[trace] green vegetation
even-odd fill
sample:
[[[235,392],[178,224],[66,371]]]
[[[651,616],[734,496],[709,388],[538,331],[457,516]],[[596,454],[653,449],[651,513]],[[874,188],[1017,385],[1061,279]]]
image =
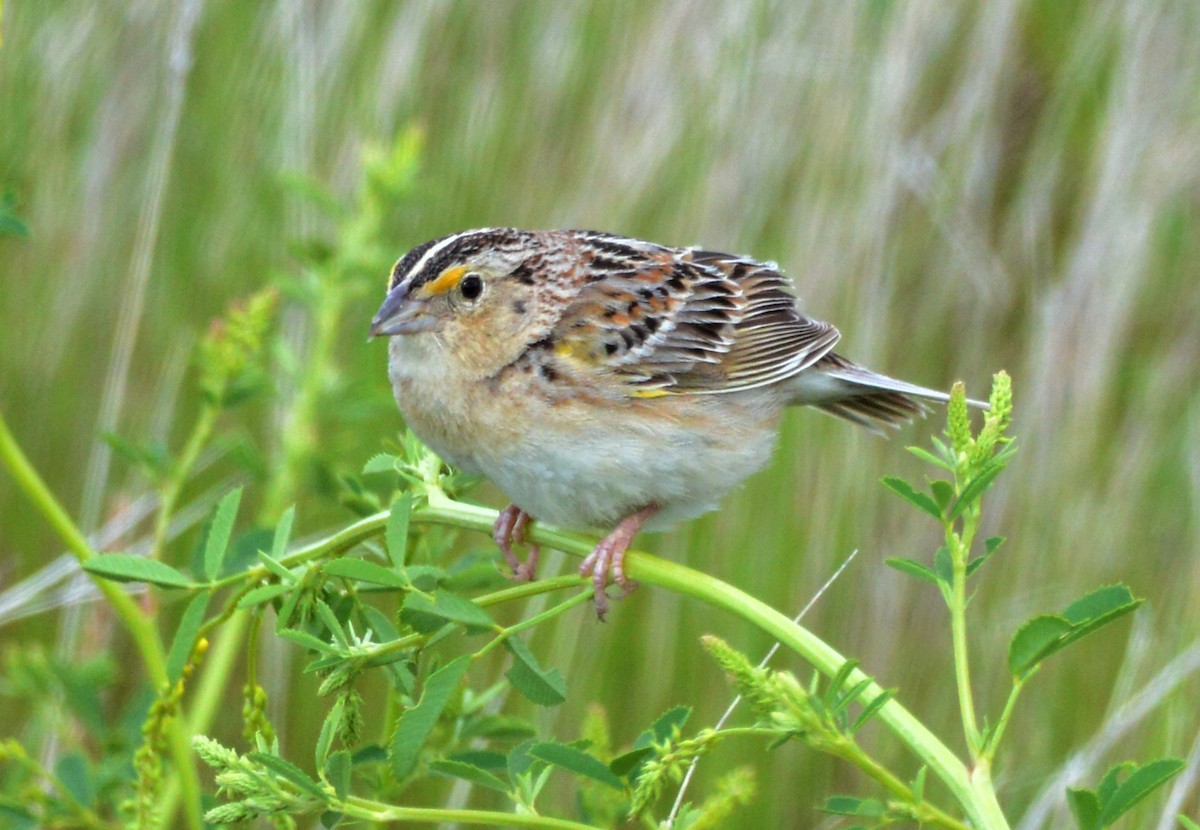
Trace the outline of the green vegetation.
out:
[[[1197,316],[1200,12],[1183,2],[814,5],[613,3],[266,5],[178,0],[141,13],[114,5],[4,3],[0,25],[0,553],[0,698],[13,726],[0,743],[0,817],[14,826],[192,826],[210,818],[312,811],[335,817],[553,827],[614,826],[633,808],[648,826],[672,812],[681,774],[698,759],[675,826],[817,826],[824,810],[854,827],[920,820],[927,826],[1014,827],[1193,827],[1200,811],[1193,763],[1200,741],[1197,600]],[[644,585],[598,626],[568,558],[548,556],[536,584],[512,586],[498,575],[487,530],[501,495],[447,470],[404,432],[386,384],[384,347],[365,338],[389,265],[412,244],[455,229],[492,224],[593,227],[773,258],[795,277],[806,311],[839,324],[848,356],[931,387],[965,376],[974,390],[1001,365],[1016,378],[1018,454],[1005,441],[1006,385],[978,433],[955,403],[944,448],[925,451],[941,413],[886,443],[808,411],[789,414],[775,463],[708,517],[639,543],[630,571]],[[76,559],[93,578],[85,595],[19,582],[36,573],[77,573]],[[854,548],[860,556],[797,626],[789,620]],[[536,527],[535,538],[570,556],[587,551],[588,538]],[[722,671],[747,699],[729,727],[712,730],[733,694]],[[753,665],[774,640],[785,648],[767,668]]]

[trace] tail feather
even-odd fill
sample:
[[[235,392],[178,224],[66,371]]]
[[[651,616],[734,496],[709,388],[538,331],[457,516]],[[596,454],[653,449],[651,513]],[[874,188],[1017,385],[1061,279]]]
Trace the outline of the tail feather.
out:
[[[838,355],[830,353],[810,368],[793,377],[792,385],[794,403],[814,406],[822,411],[883,434],[883,427],[897,428],[927,414],[931,410],[926,401],[945,402],[950,399],[947,393],[919,386],[872,372]],[[988,405],[984,402],[969,400],[970,405],[987,410]]]

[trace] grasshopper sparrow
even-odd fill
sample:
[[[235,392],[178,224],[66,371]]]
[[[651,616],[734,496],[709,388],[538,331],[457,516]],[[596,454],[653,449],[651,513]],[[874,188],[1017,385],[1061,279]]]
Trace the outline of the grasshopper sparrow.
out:
[[[538,551],[532,544],[525,564],[513,552],[531,518],[568,528],[611,530],[580,567],[594,582],[596,611],[603,620],[609,576],[626,591],[633,586],[622,570],[625,551],[640,528],[660,527],[710,511],[727,492],[768,462],[784,407],[805,404],[872,429],[895,426],[925,412],[922,400],[946,401],[947,395],[873,373],[832,352],[840,334],[834,326],[801,314],[790,282],[773,264],[697,248],[673,248],[605,233],[575,230],[531,231],[494,227],[457,233],[419,245],[394,265],[384,302],[370,325],[371,335],[389,336],[389,374],[398,405],[411,429],[449,463],[490,477],[512,501],[495,523],[494,538],[519,579],[532,579]]]

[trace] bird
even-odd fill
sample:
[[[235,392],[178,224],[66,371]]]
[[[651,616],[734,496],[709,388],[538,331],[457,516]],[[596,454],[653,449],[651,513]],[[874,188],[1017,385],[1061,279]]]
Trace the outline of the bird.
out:
[[[877,374],[832,351],[840,338],[837,327],[802,314],[792,282],[774,263],[697,247],[673,247],[599,231],[484,228],[453,233],[418,245],[398,260],[390,271],[385,298],[370,324],[370,337],[388,337],[388,374],[396,401],[408,427],[450,465],[491,479],[512,503],[498,514],[492,536],[517,580],[533,579],[540,549],[526,540],[530,521],[605,534],[579,568],[591,582],[597,617],[605,620],[610,581],[627,593],[636,586],[625,573],[624,557],[639,530],[660,529],[715,509],[722,497],[768,463],[783,413],[789,406],[806,405],[880,433],[926,414],[928,402],[946,402],[948,394]],[[523,563],[514,550],[522,544],[529,552]]]

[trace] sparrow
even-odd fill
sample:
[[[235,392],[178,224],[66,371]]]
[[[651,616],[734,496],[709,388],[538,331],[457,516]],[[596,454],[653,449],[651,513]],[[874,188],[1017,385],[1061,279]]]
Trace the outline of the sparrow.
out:
[[[539,550],[532,543],[524,563],[515,555],[532,519],[568,529],[607,532],[579,569],[592,580],[597,616],[605,619],[609,578],[627,592],[635,586],[624,571],[624,555],[639,530],[661,528],[714,509],[725,494],[769,462],[784,409],[803,404],[881,433],[926,413],[925,401],[947,401],[947,394],[874,373],[833,352],[840,336],[836,327],[801,313],[791,282],[774,263],[695,247],[678,248],[597,231],[488,228],[458,232],[423,243],[404,255],[391,270],[385,299],[370,324],[370,335],[390,337],[388,371],[397,404],[410,429],[452,466],[490,478],[512,502],[495,521],[493,537],[517,579],[533,579]]]

